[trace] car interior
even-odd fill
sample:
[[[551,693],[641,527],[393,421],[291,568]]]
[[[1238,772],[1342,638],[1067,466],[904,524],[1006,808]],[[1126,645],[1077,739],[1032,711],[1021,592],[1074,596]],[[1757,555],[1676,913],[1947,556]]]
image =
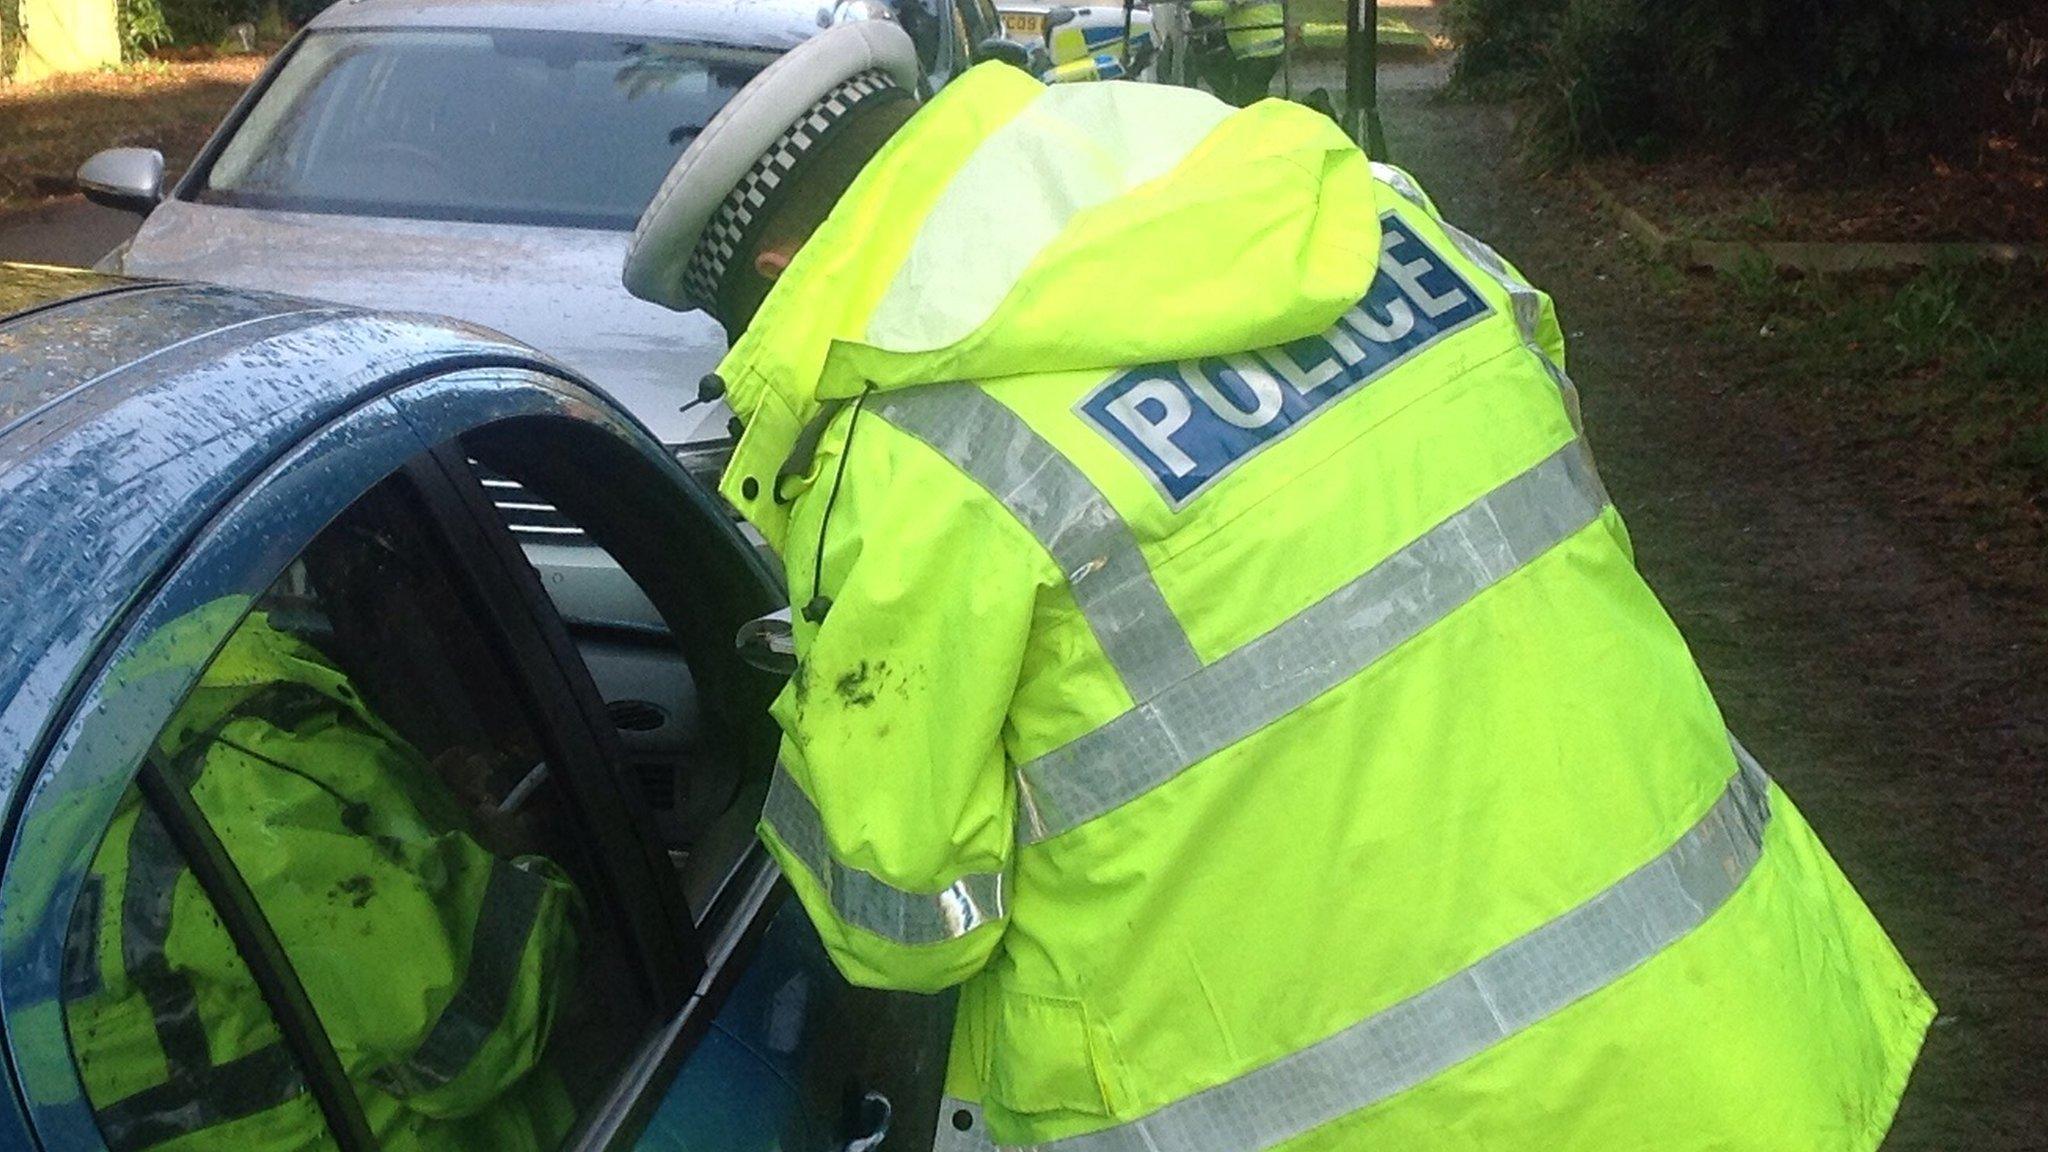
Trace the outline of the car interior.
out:
[[[224,936],[221,916],[185,915],[197,890],[180,878],[195,865],[175,837],[199,833],[217,843],[321,1021],[376,1138],[401,1145],[414,1138],[546,1152],[607,1096],[630,1052],[663,1018],[627,928],[626,896],[608,881],[587,795],[557,758],[483,606],[473,601],[409,481],[389,478],[343,512],[255,599],[157,741],[144,779],[131,787],[125,836],[109,835],[93,864],[105,897],[75,904],[66,959],[67,1019],[103,1132],[117,1148],[199,1123],[178,1092],[261,1058],[271,1018],[254,973]],[[275,1123],[317,1130],[321,1121],[279,1091]],[[121,918],[119,959],[99,954],[107,914]],[[438,1009],[435,991],[458,972],[465,983]],[[151,1047],[164,1052],[166,1082],[151,1083]],[[226,1091],[210,1086],[195,1100],[220,1108]],[[501,992],[468,988],[501,972]]]
[[[694,504],[675,501],[673,480],[650,474],[658,466],[592,435],[589,454],[529,450],[544,428],[532,421],[511,421],[470,435],[461,448],[485,481],[518,484],[516,501],[505,501],[503,487],[484,487],[497,515],[528,525],[538,505],[555,528],[576,533],[571,544],[536,545],[531,534],[514,532],[529,557],[542,547],[581,549],[584,563],[616,568],[652,613],[608,609],[534,569],[591,677],[616,734],[622,761],[679,878],[692,914],[701,924],[718,913],[719,900],[755,842],[753,834],[779,739],[766,709],[780,683],[741,660],[733,648],[733,624],[780,608],[773,573],[709,493],[692,485]],[[553,439],[564,434],[560,426],[544,430]]]
[[[313,31],[302,41],[206,171],[200,200],[253,207],[604,228],[629,228],[683,147],[772,54],[584,33],[511,30],[344,30]]]

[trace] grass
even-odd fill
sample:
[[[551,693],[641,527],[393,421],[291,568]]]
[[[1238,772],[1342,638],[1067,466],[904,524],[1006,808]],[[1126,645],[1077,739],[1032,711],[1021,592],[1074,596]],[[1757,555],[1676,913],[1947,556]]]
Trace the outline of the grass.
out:
[[[1901,153],[1880,167],[1817,171],[1801,160],[1729,158],[1703,148],[1672,150],[1653,156],[1608,156],[1583,160],[1584,167],[1626,202],[1675,234],[1734,240],[2010,242],[2048,244],[2048,150],[2001,139],[1981,149],[1971,164],[1951,164],[1934,157]]]
[[[1763,336],[1774,351],[1774,363],[1758,364],[1754,381],[1849,447],[1903,467],[1927,498],[1957,520],[1964,544],[1988,558],[2040,556],[2039,542],[2048,532],[2048,268],[1935,267],[1911,275],[1787,278],[1759,260],[1721,276],[1727,306],[1717,321],[1725,338]]]
[[[156,148],[165,153],[168,175],[181,172],[235,100],[260,71],[265,59],[249,55],[175,61],[147,60],[115,70],[60,76],[31,83],[0,86],[0,209],[20,207],[49,196],[69,193],[76,167],[101,148],[128,145]]]
[[[1426,6],[1410,4],[1382,4],[1379,20],[1379,46],[1382,59],[1405,59],[1428,55],[1433,49],[1433,42],[1424,30],[1434,25]],[[1305,49],[1311,54],[1325,55],[1342,50],[1347,11],[1346,0],[1287,0],[1287,14],[1291,25],[1302,30]]]

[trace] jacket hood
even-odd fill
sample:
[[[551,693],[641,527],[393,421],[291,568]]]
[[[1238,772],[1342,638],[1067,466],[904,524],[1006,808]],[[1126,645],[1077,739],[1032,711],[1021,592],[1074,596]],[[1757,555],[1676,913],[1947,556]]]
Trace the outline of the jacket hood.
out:
[[[1100,370],[1234,353],[1303,338],[1325,329],[1366,292],[1378,261],[1380,232],[1368,159],[1327,117],[1275,99],[1239,111],[1195,90],[1115,82],[1047,87],[1009,66],[983,65],[949,86],[901,130],[867,167],[790,266],[719,370],[747,427],[723,485],[728,498],[779,547],[782,518],[769,482],[822,402],[876,390],[1067,371]]]

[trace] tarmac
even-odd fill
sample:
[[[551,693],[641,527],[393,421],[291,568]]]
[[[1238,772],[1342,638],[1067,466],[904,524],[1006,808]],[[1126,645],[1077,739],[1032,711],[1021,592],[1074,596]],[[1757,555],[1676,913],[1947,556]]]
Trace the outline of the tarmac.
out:
[[[77,195],[60,198],[19,213],[0,216],[0,261],[89,266],[139,229],[141,216],[94,205]]]

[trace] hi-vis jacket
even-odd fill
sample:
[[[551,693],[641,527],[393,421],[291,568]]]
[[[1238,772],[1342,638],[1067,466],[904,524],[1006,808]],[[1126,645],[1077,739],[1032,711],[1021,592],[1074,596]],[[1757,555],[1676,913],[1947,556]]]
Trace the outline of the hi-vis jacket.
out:
[[[1191,0],[1190,9],[1201,15],[1223,17],[1227,43],[1233,55],[1241,59],[1254,59],[1280,55],[1285,45],[1285,8],[1276,0]]]
[[[381,1147],[406,1152],[549,1152],[567,1132],[574,1105],[540,1060],[576,956],[574,886],[556,865],[540,857],[502,860],[482,848],[420,754],[366,709],[345,677],[312,648],[272,628],[260,612],[241,623],[151,753],[200,808],[251,891],[316,1010]],[[66,1021],[96,1120],[113,1152],[296,1152],[333,1147],[328,1128],[247,967],[155,811],[130,793],[92,863],[84,896],[74,909],[64,977]]]
[[[798,617],[799,669],[774,708],[787,736],[761,828],[844,973],[860,984],[923,990],[964,983],[948,1090],[982,1104],[994,1143],[1070,1152],[1252,1152],[1263,1149],[1870,1150],[1885,1131],[1932,1010],[1917,982],[1789,801],[1731,739],[1678,634],[1634,569],[1626,534],[1588,459],[1550,305],[1493,252],[1445,224],[1400,171],[1375,167],[1324,117],[1276,100],[1235,112],[1201,93],[1116,83],[1046,89],[1011,69],[978,68],[940,94],[878,155],[789,269],[721,370],[747,427],[722,489],[785,556],[795,605],[828,596],[822,624]]]

